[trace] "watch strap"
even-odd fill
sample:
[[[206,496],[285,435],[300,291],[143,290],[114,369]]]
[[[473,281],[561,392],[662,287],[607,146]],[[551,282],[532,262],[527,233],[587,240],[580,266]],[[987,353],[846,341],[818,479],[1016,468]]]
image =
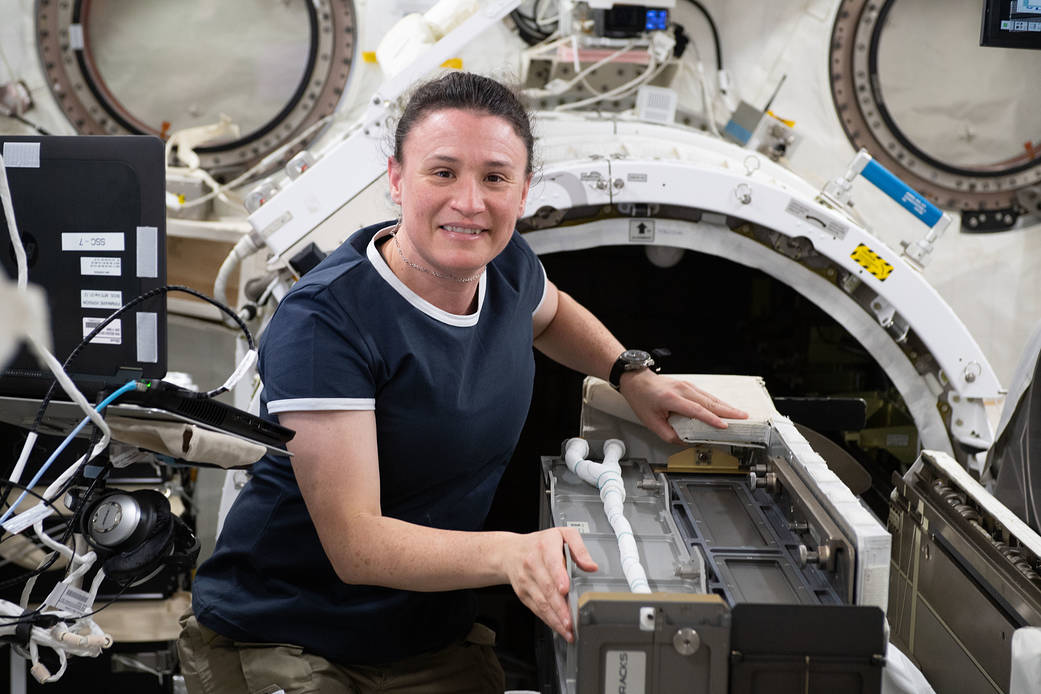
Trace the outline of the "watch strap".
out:
[[[643,365],[635,365],[631,362],[625,359],[624,356],[629,350],[625,350],[615,361],[609,375],[609,382],[612,387],[617,390],[620,388],[620,378],[627,371],[633,371],[645,368],[650,368],[656,372],[660,371],[662,362],[665,357],[671,356],[671,351],[666,348],[657,348],[647,353],[651,356],[649,362]]]
[[[620,355],[612,366],[609,377],[609,382],[612,387],[617,390],[620,388],[620,380],[621,376],[625,371],[625,367],[627,363]]]

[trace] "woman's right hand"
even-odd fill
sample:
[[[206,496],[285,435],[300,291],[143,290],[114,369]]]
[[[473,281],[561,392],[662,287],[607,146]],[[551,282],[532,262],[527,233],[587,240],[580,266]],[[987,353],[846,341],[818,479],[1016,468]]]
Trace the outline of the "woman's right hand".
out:
[[[534,533],[513,536],[513,542],[508,552],[505,568],[510,583],[517,595],[526,606],[548,626],[570,642],[574,640],[572,623],[567,597],[570,585],[564,554],[565,545],[578,567],[587,572],[594,572],[598,568],[585,546],[577,529],[573,528],[552,528]]]

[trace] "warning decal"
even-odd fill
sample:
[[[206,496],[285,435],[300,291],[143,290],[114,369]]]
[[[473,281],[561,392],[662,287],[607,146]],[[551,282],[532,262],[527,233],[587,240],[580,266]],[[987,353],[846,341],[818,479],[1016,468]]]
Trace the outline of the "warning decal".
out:
[[[852,259],[881,281],[884,281],[893,271],[893,266],[878,255],[864,244],[859,244],[851,255]]]

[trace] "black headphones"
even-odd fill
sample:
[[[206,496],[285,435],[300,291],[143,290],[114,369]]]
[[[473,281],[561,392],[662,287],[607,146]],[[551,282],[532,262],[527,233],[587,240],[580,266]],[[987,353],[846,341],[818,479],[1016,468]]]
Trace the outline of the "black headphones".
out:
[[[80,531],[90,546],[97,551],[107,576],[119,584],[129,586],[144,582],[166,567],[185,570],[194,566],[200,546],[193,532],[182,520],[171,512],[169,501],[161,492],[149,489],[130,492],[115,489],[103,492],[87,503],[80,517]]]

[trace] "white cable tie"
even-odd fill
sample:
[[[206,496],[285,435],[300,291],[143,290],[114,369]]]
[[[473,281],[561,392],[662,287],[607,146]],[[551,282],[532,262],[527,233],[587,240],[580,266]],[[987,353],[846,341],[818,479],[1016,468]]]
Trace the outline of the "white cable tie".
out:
[[[104,568],[102,567],[96,573],[88,593],[88,599],[91,606],[95,601],[99,588],[106,575]],[[96,633],[104,633],[90,620],[92,630],[97,629]]]
[[[247,351],[235,370],[222,386],[226,390],[230,391],[255,364],[258,357],[257,351],[252,349]]]
[[[27,436],[21,452],[14,469],[9,479],[13,484],[19,484],[21,475],[24,470],[28,458],[38,438],[37,432],[32,431]]]
[[[41,502],[31,507],[25,511],[10,518],[1,526],[12,535],[16,535],[21,533],[28,528],[34,525],[37,521],[41,521],[54,513],[54,509]]]

